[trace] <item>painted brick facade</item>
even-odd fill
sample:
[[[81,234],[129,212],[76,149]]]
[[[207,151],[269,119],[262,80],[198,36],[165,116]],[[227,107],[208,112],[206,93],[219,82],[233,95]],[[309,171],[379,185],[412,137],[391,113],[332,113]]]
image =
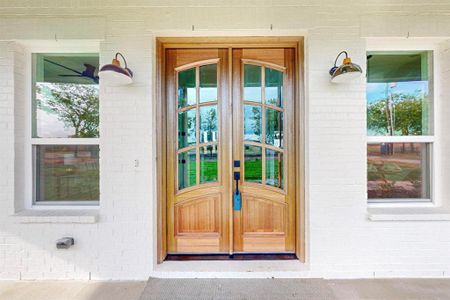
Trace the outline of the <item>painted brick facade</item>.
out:
[[[0,279],[144,279],[151,275],[155,267],[156,236],[155,181],[156,172],[154,112],[155,37],[164,36],[305,35],[306,108],[304,115],[306,123],[307,261],[301,276],[316,277],[450,277],[450,221],[396,221],[374,222],[367,219],[366,186],[366,112],[364,79],[345,85],[330,85],[328,71],[340,49],[349,51],[354,61],[365,67],[366,37],[405,38],[441,38],[438,60],[440,78],[438,146],[437,152],[440,168],[436,201],[445,207],[449,202],[450,159],[445,155],[450,146],[449,124],[450,104],[446,103],[450,95],[450,44],[445,38],[450,39],[450,3],[444,0],[348,1],[346,5],[330,0],[253,0],[239,1],[199,0],[63,1],[0,1]],[[72,222],[62,216],[59,221],[51,217],[40,223],[13,215],[24,208],[26,193],[24,186],[25,127],[27,115],[25,109],[28,100],[26,60],[29,54],[25,45],[27,40],[99,40],[101,64],[107,63],[116,51],[123,52],[135,74],[135,82],[132,86],[116,88],[101,87],[100,96],[101,197],[98,222]],[[55,239],[69,234],[76,238],[76,246],[67,251],[55,250]]]

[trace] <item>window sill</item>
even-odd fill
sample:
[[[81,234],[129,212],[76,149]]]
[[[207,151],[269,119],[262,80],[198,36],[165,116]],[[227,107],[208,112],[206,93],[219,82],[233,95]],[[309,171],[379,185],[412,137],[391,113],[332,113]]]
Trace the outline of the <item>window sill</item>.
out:
[[[98,222],[98,210],[94,209],[71,210],[49,209],[26,209],[18,212],[11,216],[19,223],[73,223],[92,224]]]
[[[441,207],[392,207],[390,208],[386,207],[382,207],[376,208],[372,207],[367,209],[367,216],[370,221],[450,221],[450,209]]]

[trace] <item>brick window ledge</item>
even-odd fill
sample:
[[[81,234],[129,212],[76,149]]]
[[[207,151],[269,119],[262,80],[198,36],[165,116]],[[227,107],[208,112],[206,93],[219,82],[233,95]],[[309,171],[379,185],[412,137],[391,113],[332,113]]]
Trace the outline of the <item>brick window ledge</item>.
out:
[[[11,216],[19,223],[75,223],[90,224],[97,223],[99,218],[99,213],[98,209],[65,209],[67,210],[59,209],[27,209],[18,212]]]
[[[391,208],[387,207],[367,208],[367,216],[370,221],[450,221],[450,209],[445,207],[393,207]]]

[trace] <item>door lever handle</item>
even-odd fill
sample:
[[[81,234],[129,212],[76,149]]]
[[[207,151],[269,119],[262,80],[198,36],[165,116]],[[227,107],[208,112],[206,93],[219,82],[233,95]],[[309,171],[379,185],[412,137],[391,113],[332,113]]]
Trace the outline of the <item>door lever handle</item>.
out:
[[[241,210],[241,194],[239,190],[240,172],[241,171],[234,171],[235,189],[235,190],[233,193],[233,209],[238,211]],[[234,166],[235,168],[239,168],[240,166],[240,161],[238,160],[236,161],[234,161]]]

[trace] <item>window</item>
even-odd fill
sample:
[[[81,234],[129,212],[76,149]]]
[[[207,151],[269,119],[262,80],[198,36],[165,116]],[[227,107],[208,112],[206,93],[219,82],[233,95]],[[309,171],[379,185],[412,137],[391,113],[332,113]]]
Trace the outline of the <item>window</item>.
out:
[[[388,52],[367,52],[367,125],[368,143],[367,147],[368,195],[369,201],[430,201],[432,192],[432,167],[431,160],[434,140],[433,123],[433,51],[393,51]]]
[[[33,67],[31,133],[31,138],[33,173],[33,198],[35,204],[62,204],[66,203],[87,204],[94,204],[99,201],[99,92],[97,71],[99,66],[99,54],[50,54],[34,53],[32,61]]]

